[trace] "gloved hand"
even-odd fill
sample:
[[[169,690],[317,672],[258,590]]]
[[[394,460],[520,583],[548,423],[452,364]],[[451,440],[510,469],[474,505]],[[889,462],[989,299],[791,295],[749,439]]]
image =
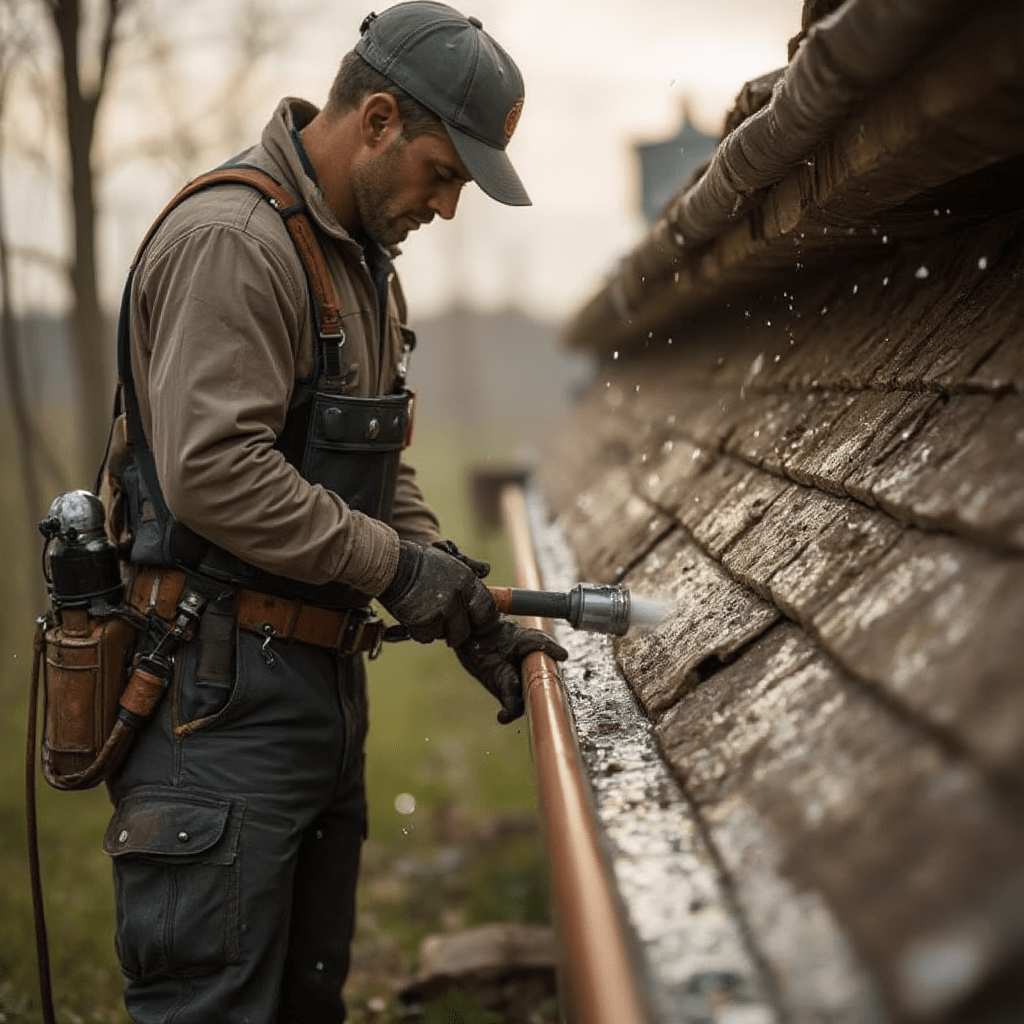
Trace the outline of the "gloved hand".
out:
[[[521,673],[522,662],[526,655],[534,651],[542,651],[556,661],[565,661],[569,653],[544,632],[519,625],[507,619],[502,618],[475,632],[470,638],[455,648],[455,652],[462,666],[480,682],[502,704],[496,718],[500,724],[508,724],[523,715],[525,709]]]
[[[477,577],[481,579],[486,578],[489,574],[491,567],[489,562],[475,559],[465,554],[450,540],[435,541],[433,547],[444,551],[460,561],[472,570]]]
[[[426,547],[407,541],[401,541],[396,576],[378,599],[400,624],[406,627],[411,637],[422,644],[443,638],[453,647],[465,642],[473,631],[491,625],[499,615],[493,596],[471,568],[445,551],[434,547]]]

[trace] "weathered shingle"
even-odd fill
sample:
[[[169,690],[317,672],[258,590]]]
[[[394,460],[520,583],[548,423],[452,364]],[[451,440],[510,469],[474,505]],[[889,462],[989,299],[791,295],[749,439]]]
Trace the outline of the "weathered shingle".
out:
[[[1019,186],[1024,162],[1024,19],[1017,3],[849,0],[815,30],[769,101],[736,130],[708,175],[676,204],[569,327],[569,339],[604,354],[593,393],[575,409],[542,460],[540,484],[580,566],[671,602],[672,617],[655,631],[615,640],[614,653],[698,819],[781,1021],[803,1024],[1008,1024],[1024,1019],[1024,342],[1024,227]],[[774,166],[780,149],[764,154],[737,148],[763,131],[825,40],[888,23],[879,44],[932,23],[898,73],[869,87],[797,162]],[[707,238],[685,238],[684,220],[711,224],[732,186],[735,208]],[[747,192],[735,184],[770,172],[774,177]]]

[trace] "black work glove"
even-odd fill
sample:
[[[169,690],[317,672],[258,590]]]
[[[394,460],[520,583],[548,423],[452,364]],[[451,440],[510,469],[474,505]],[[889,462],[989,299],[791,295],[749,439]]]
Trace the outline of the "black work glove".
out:
[[[526,655],[534,651],[542,651],[556,661],[565,661],[569,653],[544,632],[519,625],[507,619],[502,618],[488,626],[474,632],[470,638],[455,648],[455,652],[462,666],[480,682],[502,704],[496,718],[500,724],[508,724],[523,715],[525,709],[521,673],[522,662]]]
[[[492,624],[499,617],[497,607],[491,593],[474,572],[460,560],[435,547],[426,547],[407,541],[401,541],[398,564],[394,579],[377,599],[400,624],[406,627],[411,637],[422,644],[443,638],[453,647],[466,641],[472,632]]]
[[[489,575],[491,567],[489,562],[475,559],[465,554],[450,540],[435,541],[432,546],[446,552],[471,569],[478,578],[483,579]]]

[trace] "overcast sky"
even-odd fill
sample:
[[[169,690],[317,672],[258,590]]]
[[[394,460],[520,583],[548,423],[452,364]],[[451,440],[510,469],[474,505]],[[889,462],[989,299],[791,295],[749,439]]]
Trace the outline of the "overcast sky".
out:
[[[484,309],[515,302],[546,318],[564,319],[594,292],[618,259],[643,236],[633,143],[667,138],[678,128],[685,103],[699,128],[717,134],[724,113],[745,81],[786,63],[786,42],[799,28],[801,0],[481,0],[455,5],[477,16],[520,65],[526,84],[526,106],[509,152],[535,203],[531,208],[503,208],[469,185],[453,223],[436,222],[407,241],[399,268],[414,317],[432,314],[457,298]],[[353,45],[371,0],[279,0],[266,6],[289,28],[286,41],[245,85],[235,117],[239,138],[255,138],[280,95],[301,95],[320,104],[342,54]],[[104,296],[113,303],[137,239],[177,183],[172,173],[156,174],[140,162],[122,159],[143,130],[139,119],[168,117],[153,102],[139,103],[145,91],[128,67],[122,67],[102,115],[100,163],[121,167],[119,173],[106,176],[103,192]],[[214,91],[223,66],[215,51],[192,46],[196,25],[186,26],[181,3],[148,0],[150,10],[160,11],[172,47],[176,84],[196,101]],[[8,201],[8,219],[13,228],[39,245],[58,247],[63,234],[42,177],[22,168],[6,178],[25,194]],[[200,159],[214,163],[231,154],[231,144],[209,140]],[[193,6],[204,23],[227,16],[231,3]]]

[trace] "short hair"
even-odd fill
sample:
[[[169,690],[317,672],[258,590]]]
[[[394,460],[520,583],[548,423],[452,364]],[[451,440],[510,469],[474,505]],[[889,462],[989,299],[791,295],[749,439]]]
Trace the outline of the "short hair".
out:
[[[428,133],[446,135],[442,120],[398,85],[372,67],[359,55],[353,51],[345,55],[330,89],[325,109],[327,113],[336,115],[356,109],[367,97],[376,93],[387,93],[396,99],[402,124],[402,135],[407,141]]]

